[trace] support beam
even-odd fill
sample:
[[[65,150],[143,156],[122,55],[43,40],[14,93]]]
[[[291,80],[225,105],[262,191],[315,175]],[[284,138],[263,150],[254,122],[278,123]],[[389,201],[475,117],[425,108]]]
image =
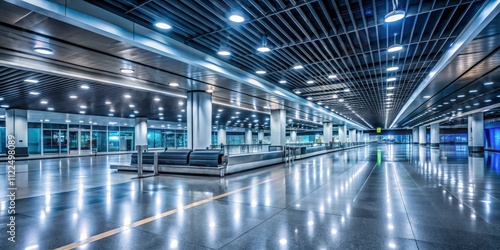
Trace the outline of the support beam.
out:
[[[270,119],[271,123],[270,122],[271,128],[271,145],[276,146],[284,146],[286,141],[286,111],[281,109],[279,110],[271,110],[271,115]]]
[[[430,148],[436,149],[439,148],[440,136],[439,127],[439,123],[434,123],[436,124],[431,124],[430,129]]]
[[[468,116],[468,144],[469,156],[474,156],[479,157],[484,156],[484,116],[482,112],[480,113],[476,113]]]
[[[212,95],[202,90],[187,91],[187,126],[188,148],[191,149],[204,149],[210,146],[211,142],[212,106]]]
[[[427,145],[426,144],[426,127],[424,126],[420,126],[419,129],[419,144],[423,146]]]
[[[15,145],[15,157],[28,156],[28,129],[27,114],[27,110],[14,109],[10,109],[5,111],[6,115],[5,119],[6,125],[6,144],[8,148],[9,142],[13,140],[15,141],[14,147]]]

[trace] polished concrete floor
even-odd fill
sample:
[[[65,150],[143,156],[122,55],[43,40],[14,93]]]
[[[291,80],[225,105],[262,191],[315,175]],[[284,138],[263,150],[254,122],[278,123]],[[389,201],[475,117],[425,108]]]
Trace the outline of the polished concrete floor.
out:
[[[442,146],[441,150],[431,150],[410,145],[374,145],[367,147],[338,152],[223,177],[168,175],[142,179],[132,179],[135,174],[109,170],[109,163],[127,163],[130,158],[125,155],[25,161],[17,162],[16,243],[8,242],[8,207],[5,162],[0,170],[1,226],[0,249],[72,249],[344,249],[500,249],[500,154],[487,153],[485,158],[469,158],[466,145]]]

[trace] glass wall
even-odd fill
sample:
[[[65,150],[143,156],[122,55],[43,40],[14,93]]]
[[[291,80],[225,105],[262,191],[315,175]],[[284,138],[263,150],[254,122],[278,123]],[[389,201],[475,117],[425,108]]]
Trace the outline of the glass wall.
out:
[[[148,129],[147,136],[148,149],[149,148],[160,148],[164,147],[162,140],[162,131],[159,129]]]
[[[108,150],[109,152],[118,151],[120,150],[119,144],[120,140],[120,132],[118,131],[109,131],[108,134]]]
[[[0,154],[6,154],[6,133],[5,122],[1,121],[3,122],[0,122]]]
[[[488,149],[492,150],[496,150],[500,151],[500,128],[491,128],[485,130],[485,148]]]
[[[41,154],[41,124],[39,123],[28,123],[28,153],[31,154]]]

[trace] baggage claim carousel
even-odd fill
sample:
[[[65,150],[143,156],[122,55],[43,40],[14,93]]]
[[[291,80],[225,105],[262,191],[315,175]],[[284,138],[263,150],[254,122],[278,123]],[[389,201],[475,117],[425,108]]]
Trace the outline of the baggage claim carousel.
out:
[[[233,155],[225,155],[223,149],[197,149],[193,150],[187,149],[168,149],[163,152],[148,152],[144,146],[138,146],[138,153],[133,153],[131,157],[131,163],[128,165],[119,165],[111,164],[109,168],[121,171],[134,171],[139,173],[139,177],[143,177],[143,172],[153,172],[154,175],[161,173],[168,173],[191,174],[219,176],[222,177],[229,174],[262,167],[305,158],[327,153],[365,146],[367,144],[359,144],[346,147],[311,146],[313,147],[291,146],[269,146],[269,152],[264,152]]]

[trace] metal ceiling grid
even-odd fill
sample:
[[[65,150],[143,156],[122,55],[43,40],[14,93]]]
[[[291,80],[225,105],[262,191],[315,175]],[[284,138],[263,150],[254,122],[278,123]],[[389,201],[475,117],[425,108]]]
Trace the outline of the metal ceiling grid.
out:
[[[388,24],[383,21],[385,14],[392,10],[391,1],[365,1],[361,0],[339,1],[287,1],[251,0],[231,1],[227,0],[201,1],[136,1],[128,0],[108,1],[86,0],[91,3],[146,26],[152,26],[154,22],[161,20],[169,22],[174,28],[166,34],[208,54],[216,54],[222,42],[228,43],[233,54],[229,57],[221,59],[250,72],[263,68],[268,72],[260,77],[278,84],[279,80],[286,79],[287,83],[281,86],[291,90],[300,90],[303,96],[326,105],[362,124],[360,119],[350,113],[349,107],[373,126],[384,126],[386,118],[391,121],[418,85],[443,54],[472,17],[477,13],[484,1],[421,1],[417,0],[399,1],[398,9],[406,10],[406,18],[396,23]],[[390,111],[386,113],[387,76],[397,76],[397,80]],[[344,99],[343,104],[332,98],[332,89],[310,88],[327,85],[340,83],[351,92],[339,92],[339,99]],[[228,24],[227,13],[236,9],[242,11],[248,20],[242,24]],[[267,54],[255,51],[265,33],[272,51]],[[404,46],[404,50],[393,55],[385,52],[395,41]],[[393,73],[386,72],[386,67],[393,64],[399,66],[399,70]],[[302,63],[306,67],[299,71],[290,68],[296,63]],[[330,74],[336,74],[339,78],[335,80],[326,78]],[[311,79],[315,81],[311,86],[305,82]]]

